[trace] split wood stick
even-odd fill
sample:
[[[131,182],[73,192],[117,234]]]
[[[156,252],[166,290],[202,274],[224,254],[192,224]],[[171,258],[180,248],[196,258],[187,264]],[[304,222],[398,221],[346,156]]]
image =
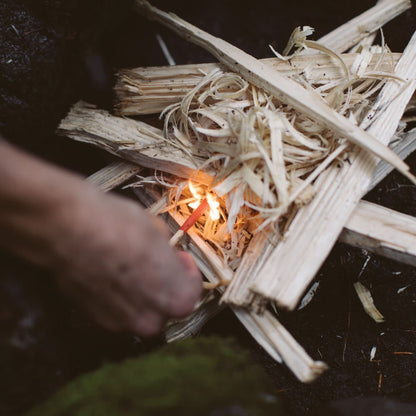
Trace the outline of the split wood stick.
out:
[[[373,45],[375,40],[377,36],[377,31],[372,31],[371,33],[369,28],[368,30],[367,30],[369,34],[358,42],[355,45],[348,49],[349,52],[354,52],[358,51],[363,47],[368,47]],[[335,39],[340,37],[336,32],[336,28],[335,31],[331,32]],[[389,1],[390,0],[377,0],[377,5],[381,3]],[[385,25],[381,25],[379,29],[383,26]]]
[[[321,361],[315,361],[308,355],[304,349],[274,316],[267,312],[263,314],[258,314],[252,311],[245,311],[240,308],[231,307],[231,309],[243,325],[248,329],[250,333],[272,358],[279,362],[279,356],[283,361],[301,382],[312,382],[328,368],[326,364]],[[205,241],[200,238],[194,231],[190,230],[190,237],[199,249],[203,248],[203,252],[210,252]],[[220,272],[222,268],[217,265],[215,271],[218,279],[226,280],[228,276],[221,276]],[[213,251],[208,262],[217,262],[218,257]],[[199,268],[201,264],[196,257],[196,261]],[[192,254],[196,251],[192,249]],[[206,275],[206,270],[202,272]]]
[[[162,11],[151,5],[145,0],[136,0],[137,9],[149,18],[161,23],[186,39],[202,47],[211,53],[221,62],[234,71],[241,74],[246,80],[270,93],[283,102],[331,129],[337,134],[348,139],[352,142],[390,163],[405,176],[416,184],[416,179],[409,171],[408,166],[386,146],[329,107],[314,91],[304,89],[301,85],[287,77],[280,75],[277,71],[227,42],[211,35],[194,26],[174,15]]]
[[[66,118],[62,120],[58,128],[58,134],[64,135],[72,139],[94,145],[120,157],[141,166],[163,171],[185,178],[193,178],[204,183],[210,183],[212,179],[209,174],[198,171],[197,163],[203,163],[196,158],[192,158],[180,149],[175,147],[173,143],[164,138],[162,131],[148,124],[136,120],[113,116],[105,110],[100,110],[89,104],[82,102],[78,102],[71,109]]]
[[[409,265],[416,266],[416,218],[373,204],[364,201],[360,201],[338,239],[342,242],[365,249],[374,253]],[[109,191],[122,184],[140,172],[142,168],[130,163],[116,161],[93,174],[87,180],[105,192]],[[416,147],[416,131],[405,133],[395,149],[396,153],[404,157],[408,156]],[[247,251],[243,262],[247,261],[246,266],[239,269],[246,277],[257,272],[248,269],[248,265],[261,257],[250,252],[254,247],[261,248],[266,242],[261,243],[253,243]],[[373,179],[369,189],[371,189],[389,173],[391,166],[381,161],[377,167],[378,174]],[[234,291],[227,292],[226,302],[243,305],[233,298]],[[241,298],[246,300],[247,307],[253,302],[254,295],[247,301],[247,296],[250,296],[250,292]],[[263,235],[269,243],[269,251],[274,246],[270,244],[271,236]],[[234,276],[233,281],[240,282],[240,293],[242,281]]]
[[[393,139],[390,146],[395,153],[403,160],[405,159],[416,150],[416,128],[401,134],[397,137]],[[372,190],[379,182],[383,179],[393,170],[392,166],[381,160],[377,165],[376,169],[371,181],[368,191]]]
[[[105,192],[109,191],[124,183],[139,173],[144,169],[139,166],[134,164],[121,161],[116,161],[96,172],[87,178],[88,181]]]
[[[346,165],[341,168],[332,167],[317,180],[318,193],[310,204],[299,211],[283,241],[279,244],[258,274],[252,289],[261,296],[275,300],[279,305],[291,309],[295,308],[302,295],[313,279],[328,254],[359,200],[367,190],[374,172],[377,161],[373,156],[359,151],[353,159],[351,166]],[[390,140],[415,89],[416,67],[416,33],[411,40],[396,68],[396,75],[405,79],[410,80],[406,89],[393,82],[387,83],[382,90],[377,102],[362,124],[375,136],[385,143]]]
[[[121,70],[118,75],[115,90],[117,97],[115,109],[118,114],[127,116],[160,113],[168,106],[181,100],[193,88],[198,84],[205,75],[217,69],[225,72],[226,68],[223,64],[196,64],[160,67],[147,67]],[[267,58],[260,61],[273,67],[283,75],[293,77],[301,75],[307,79],[311,84],[320,85],[333,81],[345,79],[345,69],[330,56],[322,54],[314,55],[300,55],[293,57],[290,61],[283,61],[277,58]],[[395,53],[381,55],[377,54],[373,55],[366,72],[370,73],[375,70],[378,72],[391,73],[401,54]],[[341,57],[348,69],[352,72],[352,66],[358,54],[342,54]]]
[[[408,264],[412,266],[416,266],[416,218],[402,213],[367,202],[361,201],[349,219],[347,224],[340,236],[340,241],[362,248],[383,256]]]
[[[263,243],[253,241],[250,245],[235,278],[227,294],[229,296],[234,295],[227,300],[236,304],[250,304],[254,295],[247,289],[251,281],[246,280],[257,273],[253,267],[260,267],[262,257],[260,251],[264,244],[269,243],[268,251],[264,258],[267,258],[277,241],[271,242],[275,237],[262,234]],[[413,251],[410,247],[397,248],[402,252],[398,254],[393,250],[386,250],[382,247],[396,244],[397,239],[394,239],[394,231],[380,226],[382,235],[378,235],[377,239],[373,239],[374,234],[367,221],[362,221],[360,230],[353,226],[350,227],[349,222],[345,225],[344,233],[348,233],[349,240],[354,241],[354,245],[358,245],[371,251],[374,250],[379,254],[398,259],[408,264],[414,264]],[[89,180],[97,186],[106,191],[114,188],[138,173],[139,167],[133,164],[125,162],[115,162],[92,175]],[[393,149],[400,157],[405,158],[416,149],[416,129],[401,134],[397,139]],[[391,171],[391,166],[382,161],[378,164],[376,173],[368,190],[371,189]],[[81,119],[87,112],[95,112],[95,108],[85,107],[83,112],[78,114]],[[126,153],[134,152],[134,146],[130,147],[126,145]],[[241,282],[236,278],[240,272],[244,278]],[[93,124],[100,121],[95,119],[89,127],[95,131]],[[156,154],[154,162],[155,167],[159,164]],[[359,217],[359,204],[354,215]],[[75,127],[79,125],[79,121],[73,119]],[[174,171],[179,176],[183,168],[179,168],[178,172]],[[381,217],[385,213],[381,211],[377,211]],[[100,143],[104,140],[100,138],[96,141]],[[180,160],[181,165],[187,162]],[[113,117],[107,113],[107,118]],[[112,140],[111,136],[105,140]],[[376,219],[382,222],[383,218]],[[402,214],[394,213],[400,217]],[[91,115],[86,118],[91,120]],[[401,221],[397,218],[397,224]],[[258,235],[256,239],[262,238]],[[85,133],[90,132],[86,129]]]
[[[373,221],[367,221],[368,211],[368,202],[360,201],[346,224],[340,236],[341,241],[354,245],[383,256],[412,265],[416,263],[414,249],[415,241],[412,232],[402,241],[400,231],[396,237],[396,230],[402,230],[408,227],[411,231],[415,228],[416,218],[413,219],[413,225],[409,227],[409,216],[393,211],[392,215],[393,223],[386,223],[385,213],[391,211],[373,204],[371,209],[373,216]],[[248,247],[231,283],[222,297],[221,302],[241,307],[251,307],[255,309],[262,309],[263,304],[250,289],[259,271],[272,254],[277,244],[281,241],[281,237],[275,233],[267,233],[263,232],[254,236]],[[416,128],[406,133],[401,134],[393,147],[394,151],[404,159],[416,149]],[[372,189],[391,172],[391,165],[381,160],[377,166],[376,172],[367,191]],[[374,230],[374,224],[378,224],[376,233]],[[403,223],[401,226],[401,218],[403,218]]]
[[[385,0],[379,4],[334,30],[318,40],[319,43],[337,52],[344,52],[361,40],[367,37],[369,33],[373,33],[389,21],[411,7],[411,2],[407,0]],[[136,95],[139,88],[134,72],[125,71],[122,71],[115,88],[119,99],[116,109],[120,114],[128,115],[139,114],[152,114],[160,112],[167,106],[180,100],[186,93],[176,89],[180,85],[169,85],[172,90],[163,97],[163,89],[151,96],[149,91],[141,98]],[[172,67],[172,72],[167,71],[162,77],[184,76],[191,66],[194,71],[193,75],[199,77],[202,71],[208,73],[222,65],[220,64],[203,64],[197,65]],[[291,71],[287,63],[272,57],[261,61],[280,66],[278,70],[285,74],[285,71]],[[315,71],[316,76],[323,79],[332,72],[328,68],[326,72]],[[321,60],[322,56],[313,51],[307,51],[313,53],[313,57],[306,58]],[[291,62],[305,58],[305,54],[292,58]],[[182,88],[187,89],[189,80],[183,80]],[[153,70],[159,70],[156,68],[149,68],[149,72]],[[178,95],[174,96],[175,89]],[[310,75],[314,78],[314,72]],[[182,68],[185,72],[180,73]]]
[[[320,361],[314,361],[275,317],[269,313],[259,315],[253,312],[244,311],[238,308],[230,308],[254,338],[266,351],[272,358],[279,362],[283,361],[301,382],[312,382],[328,368],[326,364]],[[187,249],[193,256],[200,270],[211,282],[221,281],[228,281],[232,279],[233,273],[223,262],[214,251],[192,228],[188,233]],[[168,223],[173,233],[184,220],[180,214],[174,212],[169,215]],[[143,188],[134,190],[144,205],[150,205],[152,200]]]
[[[334,30],[327,35],[320,38],[319,42],[331,49],[343,52],[356,45],[359,41],[380,28],[385,24],[413,6],[410,0],[387,0],[379,2],[373,7]]]
[[[300,367],[292,362],[294,360],[299,360],[299,352],[293,355],[293,350],[298,351],[299,346],[293,339],[275,318],[269,315],[263,316],[256,315],[236,308],[234,311],[236,315],[242,322],[255,338],[275,360],[280,361],[280,356],[276,353],[275,344],[279,345],[279,351],[283,351],[282,355],[288,363],[289,368],[298,368],[297,373],[299,378],[304,381],[309,381],[318,376],[324,369],[324,364],[311,360],[309,356],[301,348],[300,355],[304,366]],[[219,311],[220,307],[212,301],[196,311],[189,317],[182,322],[176,322],[167,328],[166,333],[167,340],[171,341],[195,334],[209,318]],[[103,175],[99,172],[108,172],[112,170],[107,167],[100,171],[90,177],[90,182],[95,183],[95,178],[105,177],[109,183],[100,179],[97,184],[104,183],[104,189],[109,189],[115,182],[111,176],[107,174]],[[212,270],[204,263],[203,267],[200,266],[206,275],[213,274]],[[405,230],[416,229],[413,218],[413,224],[405,226]],[[271,326],[278,328],[277,335],[275,329],[270,333],[265,329]],[[372,218],[379,217],[379,215],[373,211],[371,215]],[[126,172],[132,167],[130,164],[125,164]],[[397,220],[398,227],[402,227],[400,219]],[[367,221],[362,221],[362,225],[366,227]],[[282,331],[285,336],[282,342]],[[274,341],[268,340],[270,336]],[[216,276],[211,279],[219,279]],[[401,214],[394,213],[396,216]],[[364,203],[368,205],[374,204]],[[362,227],[358,226],[362,231]]]
[[[300,381],[307,383],[314,381],[324,372],[329,368],[323,361],[315,361],[308,355],[304,349],[293,337],[288,331],[271,313],[267,311],[262,314],[258,314],[246,311],[240,308],[232,308],[239,320],[247,327],[254,325],[262,330],[273,346],[277,349],[287,367],[295,374]]]

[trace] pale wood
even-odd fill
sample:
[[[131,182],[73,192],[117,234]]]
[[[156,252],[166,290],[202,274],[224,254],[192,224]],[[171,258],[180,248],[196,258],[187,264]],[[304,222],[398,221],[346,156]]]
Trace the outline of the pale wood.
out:
[[[328,368],[326,364],[320,361],[314,361],[275,317],[268,313],[262,314],[258,314],[252,311],[245,311],[239,308],[230,307],[240,321],[249,331],[254,338],[266,351],[273,358],[278,362],[282,360],[300,381],[305,382],[310,382],[314,380]],[[192,244],[188,246],[188,250],[193,254],[198,266],[205,276],[209,277],[206,262],[201,261],[201,255],[207,257],[208,252],[209,263],[216,276],[211,276],[210,281],[227,280],[232,280],[232,271],[227,268],[212,249],[192,230],[187,232],[195,246]],[[195,247],[199,248],[199,257],[196,252]]]
[[[195,81],[192,77],[199,79],[204,72],[208,73],[218,68],[225,68],[220,64],[199,64],[195,65],[185,65],[168,68],[162,68],[151,67],[146,69],[120,71],[116,88],[119,99],[115,109],[121,114],[127,115],[160,113],[167,106],[180,100]],[[344,52],[367,37],[369,33],[373,33],[386,23],[411,7],[411,2],[407,0],[392,1],[385,0],[343,25],[320,38],[318,42],[337,52]],[[170,78],[168,88],[173,88],[163,96],[166,90],[164,85],[153,95],[144,92],[141,99],[136,95],[142,88],[146,88],[145,81],[149,79],[153,71],[156,71],[155,76],[160,76],[160,79]],[[298,70],[293,71],[287,63],[275,58],[271,58],[260,61],[276,66],[279,71],[286,75],[292,75]],[[319,75],[323,81],[327,77],[331,79],[340,73],[340,66],[333,73],[331,65],[326,71],[312,70],[312,80],[319,80]],[[304,61],[309,61],[305,54],[292,58],[291,62]],[[328,59],[311,50],[306,52],[314,54],[313,60]],[[180,77],[178,80],[173,77]],[[144,77],[139,82],[140,77]]]
[[[262,315],[232,307],[231,309],[253,337],[273,359],[279,362],[283,361],[301,382],[310,382],[314,380],[328,368],[326,364],[320,361],[314,361],[283,326],[272,314],[268,313]],[[194,230],[190,229],[184,238],[187,251],[192,254],[200,270],[209,281],[214,282],[231,280],[233,276],[232,270],[227,267],[214,251]],[[178,212],[173,212],[165,219],[173,234],[185,220]],[[153,199],[145,189],[139,188],[134,190],[140,201],[147,206],[151,205]],[[185,322],[183,330],[189,331],[189,322]],[[177,329],[176,333],[182,334],[182,328]]]
[[[408,264],[412,266],[416,266],[416,218],[402,213],[367,202],[361,201],[349,219],[347,224],[340,236],[340,241],[362,248],[383,256]]]
[[[385,24],[413,6],[410,0],[387,0],[379,2],[373,7],[343,25],[340,26],[329,34],[319,39],[319,42],[332,49],[343,52],[356,45],[359,41],[380,28]]]
[[[117,97],[115,109],[118,114],[127,116],[160,113],[168,106],[182,100],[184,96],[202,80],[205,75],[215,70],[227,71],[226,67],[220,63],[194,64],[186,65],[138,68],[121,70],[118,75],[115,90]],[[294,57],[289,61],[283,61],[277,58],[267,58],[260,61],[271,66],[285,76],[295,77],[307,71],[306,79],[312,84],[319,85],[332,81],[345,79],[345,72],[341,65],[330,56],[321,54],[312,55],[299,55]],[[389,73],[402,54],[395,53],[382,55],[374,54],[366,72],[368,73],[374,70]],[[358,54],[341,54],[342,60],[350,70]]]
[[[254,300],[254,296],[248,289],[253,278],[262,264],[262,260],[268,257],[279,239],[275,235],[259,234],[247,249],[241,265],[230,287],[224,300],[240,305],[248,305]],[[350,242],[363,248],[409,264],[414,264],[413,250],[407,246],[397,245],[393,230],[378,226],[381,234],[375,240],[372,228],[366,220],[362,220],[359,230],[349,220],[345,226],[343,235],[347,235]],[[138,173],[141,167],[127,162],[115,162],[91,176],[89,180],[97,186],[106,191],[118,186]],[[416,147],[416,129],[400,134],[392,149],[403,158],[408,156]],[[391,166],[382,161],[378,164],[376,173],[368,189],[369,191],[391,171]],[[354,212],[355,221],[360,215],[360,203]],[[267,249],[262,258],[261,251],[266,242],[269,244]],[[375,212],[375,216],[385,215],[382,207],[380,211]],[[388,245],[397,246],[397,250],[387,250]],[[172,173],[179,176],[183,169],[179,167],[178,171]],[[96,111],[92,108],[85,107],[84,112]],[[158,165],[157,155],[154,156],[154,166]],[[399,225],[401,214],[395,213]],[[125,152],[135,152],[127,146]],[[91,130],[95,130],[94,126],[90,125]],[[97,139],[98,144],[104,139]],[[179,163],[186,163],[180,158]],[[384,221],[381,219],[374,219],[378,221]],[[403,223],[407,223],[406,217]],[[171,149],[167,148],[168,154]]]
[[[256,338],[261,345],[277,360],[282,356],[287,364],[295,373],[300,380],[305,381],[311,381],[326,369],[325,363],[313,361],[277,320],[271,314],[267,313],[263,315],[257,315],[253,313],[233,308],[238,318],[242,320],[246,326]],[[216,275],[212,280],[219,279]]]
[[[243,76],[247,81],[271,94],[283,102],[291,106],[319,123],[329,128],[342,137],[346,138],[364,149],[389,162],[405,176],[416,183],[416,179],[408,171],[408,166],[385,145],[328,106],[314,91],[304,89],[300,84],[280,74],[274,69],[225,41],[207,33],[172,14],[166,13],[149,4],[146,0],[136,0],[137,9],[150,19],[157,21],[168,27],[180,36],[206,49],[229,68]]]
[[[381,313],[376,307],[373,300],[370,290],[364,286],[361,282],[358,281],[353,284],[354,288],[363,307],[366,313],[377,323],[384,323],[385,319]]]
[[[308,355],[304,349],[293,337],[281,323],[268,311],[262,314],[257,314],[252,312],[248,312],[242,309],[233,308],[238,318],[245,326],[249,325],[253,322],[267,337],[270,343],[274,346],[281,356],[284,362],[292,371],[300,381],[307,383],[312,382],[316,379],[329,368],[323,361],[315,361]]]
[[[311,381],[325,369],[324,364],[312,360],[303,350],[298,351],[299,346],[287,332],[275,318],[268,314],[262,316],[235,308],[234,312],[259,343],[279,362],[280,356],[276,351],[276,347],[290,368],[295,367],[299,378],[304,381]],[[219,311],[220,307],[213,301],[200,308],[182,322],[176,322],[167,328],[165,335],[169,342],[178,339],[197,333],[209,318]],[[358,214],[357,234],[367,227],[370,231],[381,230],[372,238],[385,241],[383,247],[402,247],[400,253],[401,257],[405,251],[409,252],[409,247],[416,247],[415,243],[410,241],[408,235],[403,235],[408,242],[407,246],[401,243],[403,236],[398,237],[392,232],[388,224],[384,220],[384,227],[374,226],[374,219],[380,217],[377,210],[383,209],[372,204],[360,202],[360,207],[363,203],[372,209],[369,216],[373,222],[362,219]],[[109,172],[122,170],[122,164],[118,163],[120,169],[114,170],[114,163],[88,179],[94,184],[101,184],[103,189],[109,189],[116,184]],[[416,232],[415,220],[409,216],[407,224],[402,223],[402,215],[394,212],[389,212],[387,218],[397,218],[394,227],[405,230],[413,230],[413,239],[415,238]],[[216,273],[201,260],[199,265],[206,275],[211,275],[212,281],[216,281],[218,271],[222,269],[221,262]],[[129,172],[134,166],[126,163],[124,167],[124,172]],[[293,360],[302,362],[301,366],[292,363]],[[230,278],[230,273],[219,277],[222,278]],[[385,235],[390,235],[392,239],[386,241]],[[400,242],[395,246],[391,240]],[[94,178],[101,178],[97,183]],[[371,241],[368,246],[374,245]],[[273,343],[268,339],[272,337]],[[411,257],[415,258],[413,253]],[[353,222],[357,221],[356,217]],[[293,351],[297,351],[294,355]]]
[[[72,108],[67,116],[61,122],[57,132],[72,139],[94,145],[120,157],[141,166],[174,174],[179,177],[188,178],[192,177],[204,183],[210,183],[212,179],[207,173],[197,171],[199,164],[203,163],[196,158],[192,158],[174,146],[172,142],[165,139],[161,130],[143,122],[131,119],[114,116],[104,110],[100,110],[89,104],[82,102],[78,102]]]
[[[263,297],[275,300],[279,305],[293,310],[327,256],[341,231],[359,200],[367,190],[374,172],[377,160],[372,156],[359,151],[353,158],[351,166],[345,164],[342,168],[332,167],[318,179],[318,193],[310,204],[299,211],[283,241],[279,244],[258,274],[252,288],[257,293]],[[415,87],[415,82],[411,81],[405,91],[396,83],[390,82],[384,87],[373,110],[363,122],[364,126],[371,125],[367,130],[386,144],[392,137]],[[396,74],[405,79],[414,80],[416,75],[416,36],[414,35],[397,66]]]
[[[347,222],[339,238],[342,241],[397,261],[416,266],[415,246],[416,242],[412,233],[416,226],[416,219],[371,203],[372,221],[368,221],[368,202],[360,201]],[[255,236],[249,245],[231,283],[222,298],[221,302],[242,307],[250,307],[254,309],[262,309],[263,304],[250,289],[257,275],[281,239],[280,235],[262,233]],[[416,128],[406,133],[401,134],[392,148],[400,157],[405,158],[416,149]],[[380,161],[367,192],[371,190],[392,171],[391,165]],[[407,228],[410,230],[405,239],[402,238],[402,231]],[[387,212],[391,214],[392,222],[388,222],[385,217]]]
[[[321,374],[326,368],[322,362],[313,361],[296,342],[282,325],[270,314],[260,315],[237,308],[232,308],[237,317],[259,343],[276,361],[281,362],[281,356],[290,369],[296,369],[297,377],[304,382],[311,381]],[[369,203],[361,202],[359,208],[351,218],[349,223],[355,224],[356,234],[360,233],[366,228],[375,233],[373,240],[384,241],[377,249],[381,247],[383,251],[378,254],[385,254],[386,249],[402,256],[406,252],[413,248],[411,257],[415,266],[416,220],[409,216],[407,224],[403,220],[403,214],[399,214],[374,205]],[[205,303],[192,314],[184,320],[171,323],[165,330],[165,338],[170,342],[196,334],[208,320],[223,308],[217,304],[217,299]],[[117,162],[118,169],[114,169],[114,163],[96,173],[89,178],[90,182],[100,186],[104,190],[108,190],[117,183],[108,172],[121,172],[123,163]],[[208,275],[215,274],[204,262],[203,271]],[[125,163],[124,169],[126,173],[131,171],[135,166]],[[363,211],[367,212],[366,216],[356,214]],[[391,240],[385,240],[385,235],[391,235]],[[380,215],[380,210],[385,211],[383,216]],[[345,242],[351,243],[351,240],[344,239]],[[385,221],[380,226],[381,218]],[[392,223],[395,231],[392,233]],[[219,279],[216,275],[212,279]],[[396,246],[391,242],[396,241]],[[370,239],[369,245],[373,244]]]
[[[105,192],[109,191],[121,185],[141,172],[143,168],[133,164],[121,161],[116,161],[96,172],[87,178],[88,181],[99,188]]]
[[[391,147],[394,152],[403,160],[416,150],[416,128],[404,133],[400,134],[397,140],[393,139]],[[370,184],[368,191],[372,189],[393,170],[392,166],[387,163],[381,160],[377,165],[377,167]]]

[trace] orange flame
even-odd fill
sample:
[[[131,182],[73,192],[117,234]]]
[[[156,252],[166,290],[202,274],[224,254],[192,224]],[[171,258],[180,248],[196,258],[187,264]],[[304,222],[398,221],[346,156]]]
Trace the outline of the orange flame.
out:
[[[210,207],[210,214],[211,220],[215,221],[219,220],[220,216],[219,208],[220,204],[213,195],[209,194],[207,194],[207,200]]]
[[[206,193],[206,195],[203,195],[198,188],[189,181],[189,189],[196,201],[188,204],[189,208],[196,209],[200,205],[201,201],[205,198],[207,199],[210,209],[209,213],[211,220],[216,221],[220,218],[220,214],[219,209],[220,204],[217,200],[216,197],[209,193]]]

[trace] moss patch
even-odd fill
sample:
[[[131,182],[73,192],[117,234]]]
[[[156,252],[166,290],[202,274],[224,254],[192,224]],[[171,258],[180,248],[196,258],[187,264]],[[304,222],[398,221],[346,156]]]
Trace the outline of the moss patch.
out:
[[[156,352],[117,364],[109,364],[94,372],[77,378],[45,403],[29,412],[28,416],[73,416],[168,415],[179,414],[183,416],[190,415],[232,415],[239,416],[284,415],[277,398],[271,394],[271,383],[260,368],[251,364],[247,354],[238,349],[231,341],[218,338],[200,338],[180,342],[165,346]]]

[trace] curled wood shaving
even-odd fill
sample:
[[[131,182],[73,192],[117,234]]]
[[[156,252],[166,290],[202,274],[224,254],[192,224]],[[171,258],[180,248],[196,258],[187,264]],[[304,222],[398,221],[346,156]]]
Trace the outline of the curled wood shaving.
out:
[[[163,111],[165,137],[196,160],[204,160],[198,169],[216,172],[214,183],[209,190],[205,185],[193,183],[199,190],[200,198],[209,193],[219,202],[220,219],[216,221],[210,220],[209,215],[205,213],[196,225],[197,230],[218,252],[233,270],[238,267],[241,257],[253,233],[266,229],[283,233],[298,208],[308,203],[314,196],[314,181],[333,163],[343,164],[348,158],[348,149],[350,144],[327,128],[283,103],[276,98],[246,81],[241,75],[231,72],[224,72],[218,68],[204,76],[200,82],[180,101],[169,106]],[[313,89],[338,112],[348,117],[357,124],[364,118],[375,100],[377,91],[382,87],[386,79],[400,79],[387,72],[377,72],[377,67],[367,74],[366,69],[371,61],[372,53],[368,48],[363,48],[349,71],[340,55],[306,38],[313,30],[308,26],[294,31],[285,52],[297,47],[295,52],[307,47],[316,49],[332,57],[344,72],[344,79],[339,79],[334,82],[323,80],[317,84],[309,84],[307,71],[295,76],[305,87]],[[186,218],[192,211],[188,204],[196,201],[186,182],[173,180],[168,187],[170,204],[165,210],[176,209]]]

